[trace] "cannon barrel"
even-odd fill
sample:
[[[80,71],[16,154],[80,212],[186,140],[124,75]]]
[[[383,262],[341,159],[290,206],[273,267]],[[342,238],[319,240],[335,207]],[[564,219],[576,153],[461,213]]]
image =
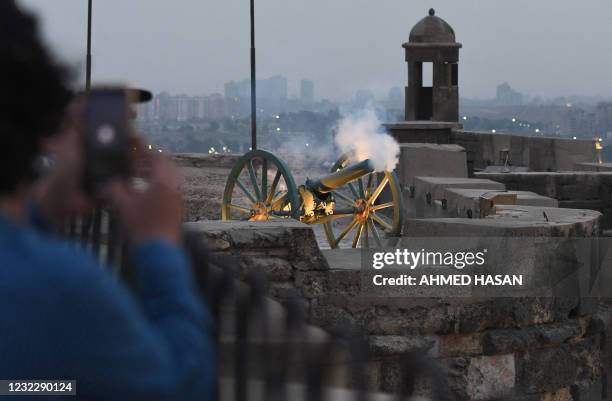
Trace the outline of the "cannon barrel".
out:
[[[318,193],[328,193],[356,179],[373,172],[374,170],[372,163],[368,158],[358,163],[346,167],[336,172],[315,180],[308,179],[306,182],[306,187],[312,191]]]

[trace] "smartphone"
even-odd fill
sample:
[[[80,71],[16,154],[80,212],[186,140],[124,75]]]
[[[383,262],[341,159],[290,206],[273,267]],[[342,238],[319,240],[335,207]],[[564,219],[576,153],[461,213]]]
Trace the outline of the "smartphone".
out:
[[[99,186],[112,178],[121,177],[128,177],[130,172],[129,103],[126,90],[122,88],[96,88],[89,91],[86,96],[84,114],[84,137],[83,141],[84,151],[84,162],[83,185],[86,192],[93,194]]]

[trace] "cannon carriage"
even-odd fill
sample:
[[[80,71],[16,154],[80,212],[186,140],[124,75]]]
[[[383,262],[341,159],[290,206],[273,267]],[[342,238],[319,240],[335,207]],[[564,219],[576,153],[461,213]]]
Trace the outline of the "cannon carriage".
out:
[[[292,218],[308,224],[322,224],[328,241],[331,248],[349,247],[384,247],[386,237],[400,236],[403,220],[402,197],[398,177],[394,171],[376,172],[371,161],[367,159],[356,163],[350,163],[349,158],[345,155],[334,163],[329,174],[317,179],[306,179],[304,183],[298,186],[291,171],[283,161],[271,152],[259,149],[250,151],[240,158],[231,171],[227,181],[222,202],[222,220],[266,221],[275,219]]]

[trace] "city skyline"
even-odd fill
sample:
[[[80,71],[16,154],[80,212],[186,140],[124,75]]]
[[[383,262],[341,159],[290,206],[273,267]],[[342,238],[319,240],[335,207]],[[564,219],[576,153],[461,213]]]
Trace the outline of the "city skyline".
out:
[[[309,3],[276,1],[257,3],[258,77],[285,75],[294,83],[289,89],[290,95],[299,93],[299,80],[305,77],[318,83],[318,97],[335,100],[349,97],[358,89],[368,89],[379,95],[391,88],[406,85],[406,74],[401,45],[407,39],[410,28],[425,15],[430,5],[454,27],[459,41],[465,44],[460,61],[462,98],[493,98],[497,84],[506,80],[520,92],[534,96],[555,97],[560,95],[609,96],[612,92],[612,81],[607,77],[612,64],[612,56],[603,51],[612,32],[607,16],[612,14],[612,4],[604,0],[594,0],[586,7],[575,2],[547,0],[535,3],[526,0],[484,3],[444,0],[407,2],[396,0],[373,4],[365,1],[338,0],[330,4],[317,0]],[[93,81],[127,81],[153,90],[192,94],[222,92],[224,82],[248,76],[248,6],[236,0],[222,2],[184,0],[179,8],[161,0],[135,0],[128,2],[94,0]],[[72,64],[84,65],[84,49],[86,2],[31,0],[20,0],[40,15],[44,23],[44,32],[55,49]],[[542,21],[554,21],[542,29]],[[572,57],[565,56],[571,50]]]

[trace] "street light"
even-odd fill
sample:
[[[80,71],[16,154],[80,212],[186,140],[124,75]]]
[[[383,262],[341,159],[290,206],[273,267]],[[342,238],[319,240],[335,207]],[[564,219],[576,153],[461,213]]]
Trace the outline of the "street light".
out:
[[[255,31],[255,15],[254,0],[250,0],[250,12],[251,34],[251,144],[251,149],[257,149],[257,137],[256,118],[256,70]]]
[[[91,84],[91,45],[92,23],[92,0],[88,0],[88,13],[87,36],[87,43],[86,66],[86,90],[89,91]]]

